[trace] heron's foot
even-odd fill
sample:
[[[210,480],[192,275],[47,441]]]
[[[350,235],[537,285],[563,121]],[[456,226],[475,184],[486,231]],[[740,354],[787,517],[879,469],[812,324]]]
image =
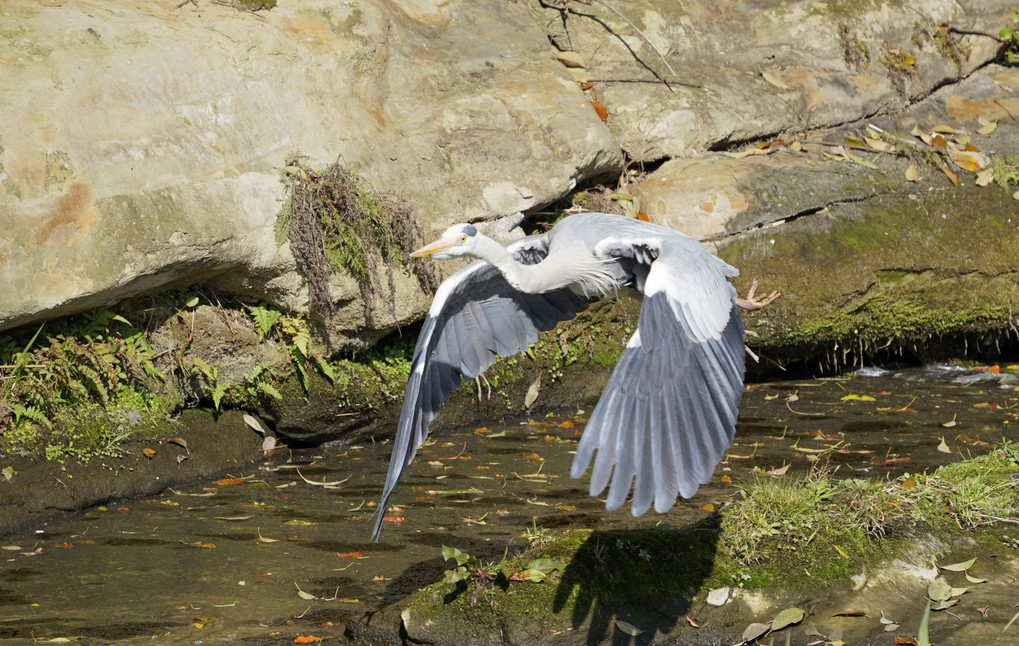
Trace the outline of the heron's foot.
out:
[[[744,345],[745,350],[746,354],[750,356],[756,363],[760,363],[760,359],[758,355],[749,348],[751,347]]]
[[[477,395],[479,403],[482,401],[482,380],[484,383],[487,388],[487,399],[491,399],[491,387],[490,383],[484,375],[483,373],[475,378],[476,385],[477,389]]]
[[[734,299],[736,305],[746,310],[751,311],[761,309],[776,300],[782,295],[778,292],[774,291],[762,299],[756,299],[755,294],[758,282],[754,277],[745,299],[738,297]]]

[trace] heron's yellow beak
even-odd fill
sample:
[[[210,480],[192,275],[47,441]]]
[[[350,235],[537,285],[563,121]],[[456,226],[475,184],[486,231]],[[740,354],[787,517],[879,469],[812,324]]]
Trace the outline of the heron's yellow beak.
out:
[[[409,254],[412,258],[422,258],[430,256],[454,246],[454,244],[444,239],[439,239],[429,244],[414,251]]]

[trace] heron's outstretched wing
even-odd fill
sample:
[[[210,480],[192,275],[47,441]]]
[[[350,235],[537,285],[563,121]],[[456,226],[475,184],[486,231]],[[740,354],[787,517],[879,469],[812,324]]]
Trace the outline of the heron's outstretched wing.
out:
[[[633,487],[632,515],[641,516],[652,504],[660,514],[671,508],[678,496],[693,497],[699,485],[707,482],[733,438],[745,372],[744,329],[733,299],[737,295],[726,279],[739,273],[686,236],[665,236],[640,240],[606,240],[595,251],[649,268],[643,290],[645,294],[637,330],[629,341],[582,436],[570,473],[574,479],[584,474],[597,448],[590,486],[590,495],[599,495],[612,477],[606,505],[610,511],[622,505]]]
[[[426,439],[430,422],[437,416],[440,404],[464,377],[471,379],[490,367],[497,356],[507,356],[523,350],[538,340],[538,332],[553,328],[560,321],[571,319],[591,302],[565,288],[541,294],[527,294],[516,291],[493,266],[483,261],[476,261],[454,273],[440,285],[421,330],[414,353],[386,481],[374,521],[372,540],[378,539],[389,496],[397,484],[404,468],[413,461],[417,449]],[[548,253],[540,236],[530,236],[506,247],[523,264],[536,264]]]

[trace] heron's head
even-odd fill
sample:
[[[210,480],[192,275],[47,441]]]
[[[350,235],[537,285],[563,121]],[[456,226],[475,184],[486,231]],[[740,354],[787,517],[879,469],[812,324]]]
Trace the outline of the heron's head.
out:
[[[448,228],[439,239],[411,253],[411,257],[418,258],[431,256],[437,259],[446,259],[473,254],[476,244],[481,237],[476,228],[469,224],[457,224]]]

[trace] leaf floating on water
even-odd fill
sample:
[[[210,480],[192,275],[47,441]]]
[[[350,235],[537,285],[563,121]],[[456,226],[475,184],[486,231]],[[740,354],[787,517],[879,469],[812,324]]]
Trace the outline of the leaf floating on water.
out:
[[[947,565],[939,566],[940,569],[945,570],[958,572],[965,571],[969,569],[975,564],[976,559],[975,557],[966,561]]]
[[[244,482],[254,476],[248,476],[239,478],[235,477],[227,478],[222,479],[213,481],[213,484],[224,486],[230,486],[240,484]]]
[[[618,629],[624,633],[632,637],[635,637],[645,632],[645,630],[640,629],[633,625],[622,620],[616,619],[615,624]]]
[[[315,595],[309,593],[302,590],[295,581],[295,587],[297,588],[299,597],[306,600],[313,600],[316,598]]]
[[[983,583],[988,580],[982,578],[971,576],[968,572],[964,575],[968,582],[975,584]]]
[[[833,613],[832,617],[865,617],[866,615],[865,611],[855,610],[846,610]]]
[[[300,635],[294,639],[294,643],[303,644],[319,642],[323,641],[323,638],[312,635]]]
[[[767,471],[766,474],[775,477],[777,477],[785,475],[789,469],[792,463],[788,463],[781,467],[777,468]]]
[[[322,482],[313,481],[302,475],[298,467],[296,471],[299,476],[307,483],[313,485],[327,487],[335,487],[346,482],[351,476],[338,481],[327,482],[323,476]]]
[[[10,481],[17,472],[12,466],[8,466],[3,468],[0,472],[5,479],[5,480]]]
[[[946,443],[944,437],[939,437],[940,442],[937,448],[938,452],[951,453],[951,450]]]
[[[841,397],[841,401],[876,401],[874,397],[867,395],[861,395],[853,393]]]
[[[258,542],[273,543],[278,542],[278,539],[269,538],[263,537],[260,533],[260,528],[256,528],[257,538]]]
[[[198,629],[202,629],[212,618],[206,617],[197,617],[192,620],[194,627]]]
[[[166,442],[174,444],[180,446],[189,452],[188,444],[184,438],[178,437],[167,438]]]
[[[794,624],[799,623],[803,619],[805,614],[803,609],[794,607],[785,609],[779,612],[770,624],[772,631],[777,631]]]
[[[156,455],[156,451],[150,448],[147,447],[142,449],[142,453],[146,458],[151,459]]]

